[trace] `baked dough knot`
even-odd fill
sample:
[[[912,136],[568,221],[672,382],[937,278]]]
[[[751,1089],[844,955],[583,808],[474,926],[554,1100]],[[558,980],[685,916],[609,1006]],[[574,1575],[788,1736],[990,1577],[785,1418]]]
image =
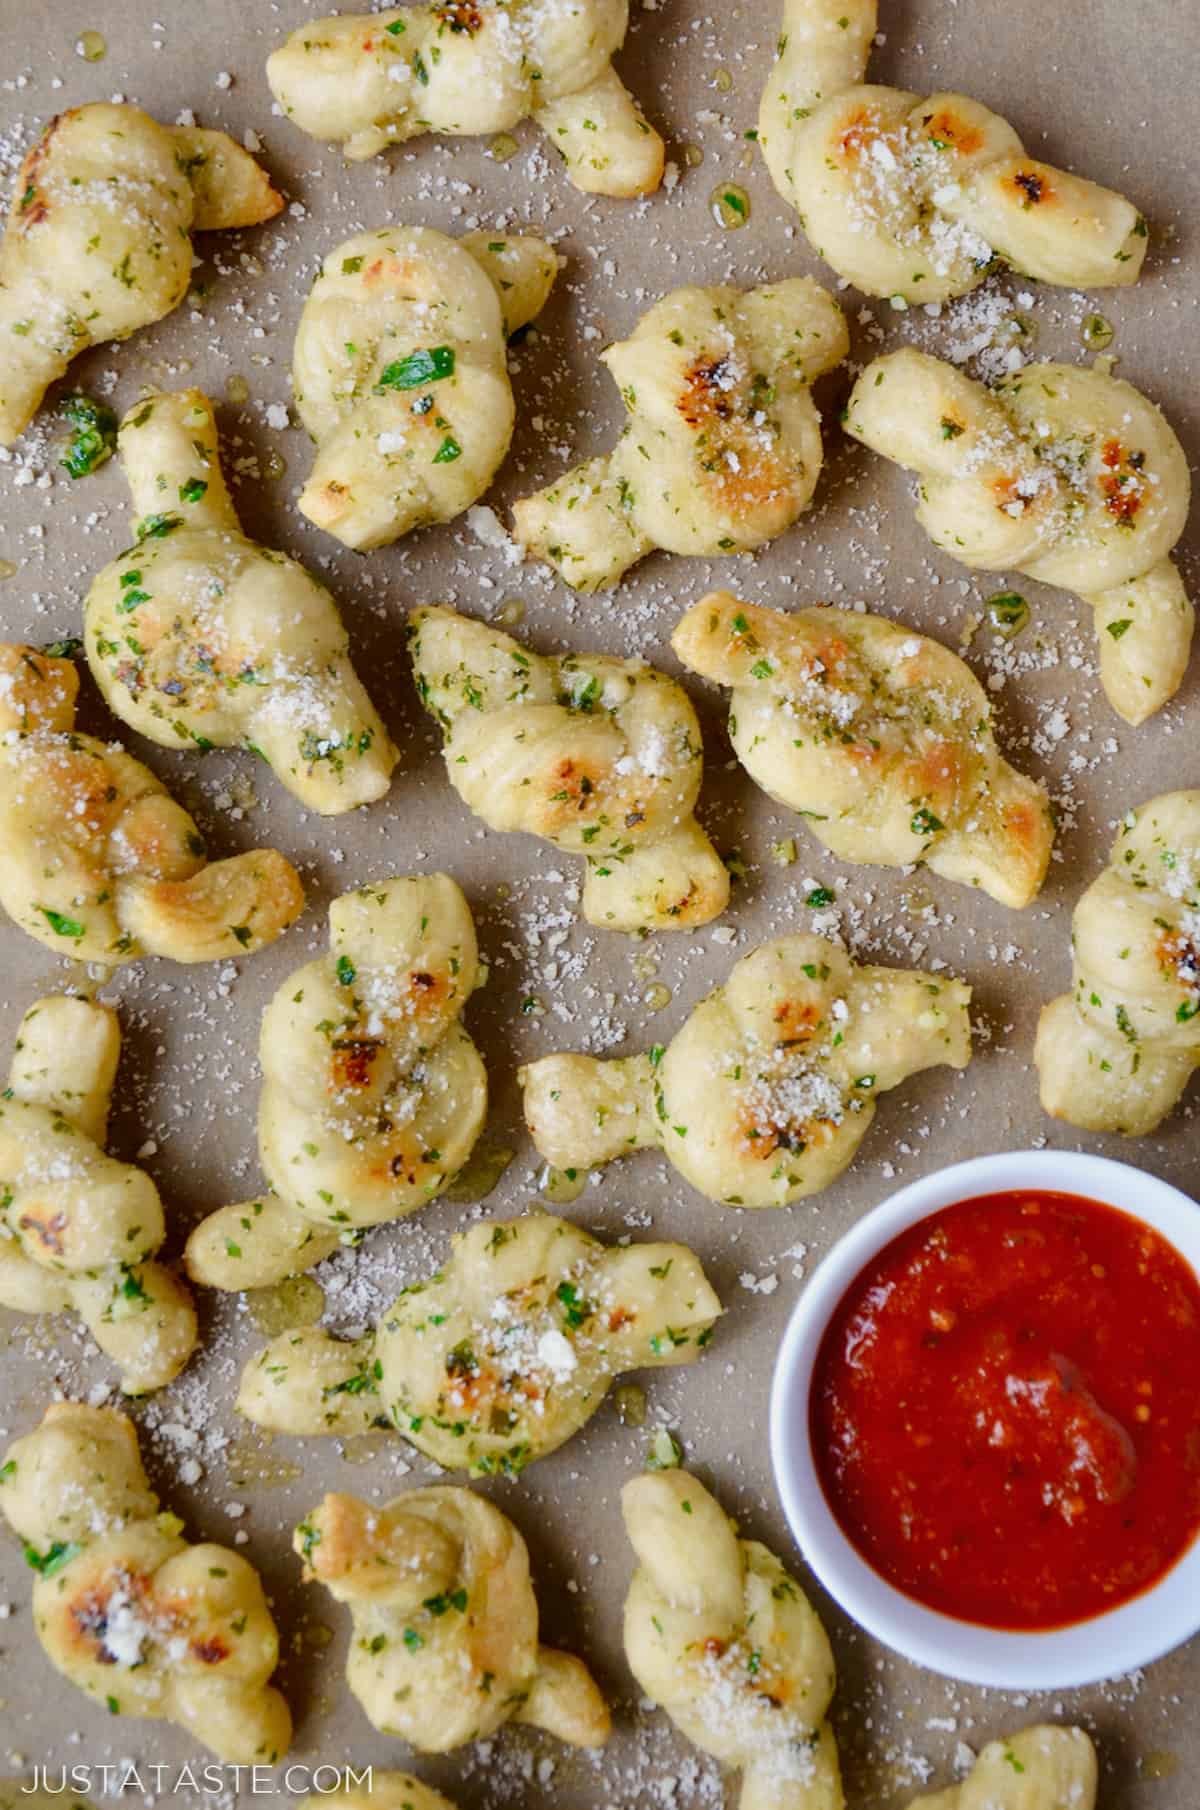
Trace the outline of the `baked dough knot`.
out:
[[[573,1746],[599,1747],[610,1734],[610,1712],[582,1661],[538,1643],[539,1618],[526,1545],[516,1527],[492,1503],[462,1487],[435,1486],[414,1490],[381,1506],[347,1494],[331,1494],[297,1527],[293,1544],[305,1562],[305,1578],[322,1583],[336,1600],[349,1605],[354,1625],[345,1671],[348,1685],[375,1727],[425,1753],[443,1753],[493,1734],[509,1721],[530,1724]]]
[[[32,647],[0,643],[0,833],[5,851],[0,867],[0,904],[20,927],[59,956],[114,966],[150,953],[186,963],[239,957],[274,941],[304,908],[299,876],[282,854],[268,848],[209,863],[198,827],[152,772],[117,745],[82,734],[74,728],[79,680],[73,660],[45,655]]]
[[[420,4],[322,19],[300,26],[267,61],[268,82],[283,112],[314,137],[340,144],[349,159],[362,159],[426,133],[460,136],[505,133],[530,117],[564,159],[571,182],[588,193],[620,197],[645,196],[658,188],[664,171],[664,146],[611,65],[628,31],[628,0],[445,0],[440,4]]]
[[[422,702],[443,728],[446,774],[464,802],[494,830],[529,832],[587,860],[582,909],[591,924],[628,932],[693,928],[718,917],[729,901],[729,873],[694,815],[703,772],[702,738],[694,710],[681,685],[642,661],[599,655],[538,656],[507,635],[443,607],[413,611],[409,624],[413,668]]]
[[[511,1221],[483,1221],[453,1239],[450,1258],[435,1275],[404,1290],[370,1335],[355,1341],[336,1340],[316,1327],[284,1332],[244,1368],[236,1406],[250,1421],[271,1431],[307,1435],[360,1433],[379,1425],[391,1426],[445,1469],[511,1476],[565,1444],[601,1408],[611,1381],[627,1370],[690,1364],[705,1348],[722,1308],[693,1252],[679,1244],[641,1243],[610,1248],[563,1218],[538,1214]]]
[[[51,119],[18,170],[0,257],[0,442],[9,445],[32,420],[49,385],[62,376],[75,356],[105,341],[122,339],[172,311],[188,291],[193,264],[190,233],[255,225],[276,216],[284,202],[253,158],[224,133],[196,127],[162,126],[136,106],[94,102]]]
[[[1126,721],[1138,725],[1175,695],[1186,671],[1194,625],[1194,609],[1170,555],[1187,523],[1191,488],[1188,462],[1179,441],[1159,409],[1130,384],[1097,370],[1055,363],[1031,364],[989,389],[942,360],[908,348],[874,361],[860,376],[847,406],[847,432],[918,476],[917,518],[936,546],[974,570],[1015,570],[1078,594],[1094,611],[1103,687],[1113,707]]]
[[[154,1183],[144,1171],[104,1153],[107,1121],[121,1049],[117,1014],[94,1001],[57,994],[37,1001],[21,1019],[0,1111],[0,1304],[24,1313],[77,1312],[102,1351],[120,1367],[121,1389],[134,1396],[165,1386],[184,1367],[197,1342],[196,1319],[188,1289],[154,1257],[167,1235],[163,1207]]]
[[[1014,770],[997,749],[988,697],[963,660],[937,642],[878,616],[825,606],[785,613],[744,603],[729,593],[714,593],[687,611],[672,637],[672,646],[685,667],[732,690],[729,726],[734,749],[749,774],[774,800],[801,814],[818,840],[841,860],[895,866],[924,863],[935,873],[979,888],[1008,906],[1031,903],[1045,877],[1054,837],[1049,803],[1043,787]]]
[[[845,317],[826,290],[804,277],[745,291],[729,288],[680,288],[650,308],[629,339],[610,346],[601,356],[621,391],[628,419],[616,447],[513,506],[516,537],[527,551],[550,563],[573,589],[585,592],[614,587],[631,566],[658,547],[677,554],[714,558],[761,547],[790,528],[812,501],[823,462],[820,417],[811,395],[812,383],[847,357],[849,346]]]
[[[1072,929],[1073,990],[1047,1004],[1040,1017],[1035,1053],[1044,1110],[1083,1129],[1139,1136],[1153,1132],[1177,1105],[1200,1062],[1200,789],[1163,794],[1124,814],[1108,867],[1083,894],[1075,908]]]
[[[1094,1748],[1087,1734],[1079,1728],[1037,1725],[985,1745],[967,1777],[959,1785],[915,1799],[909,1810],[1095,1810],[1098,1785],[1098,1766]]]
[[[481,1057],[459,1018],[471,994],[481,982],[474,925],[466,900],[453,879],[436,874],[383,880],[343,896],[330,904],[330,950],[284,980],[264,1013],[258,1050],[263,1076],[258,1118],[259,1156],[271,1193],[258,1200],[222,1208],[202,1222],[187,1242],[186,1263],[193,1280],[222,1290],[261,1287],[308,1269],[344,1242],[354,1243],[367,1228],[410,1214],[440,1195],[469,1157],[487,1115],[487,1080]]]
[[[149,739],[171,748],[241,747],[258,754],[305,807],[322,814],[341,813],[385,796],[398,755],[350,661],[348,637],[330,592],[293,559],[252,542],[242,531],[221,471],[214,411],[209,399],[195,390],[151,393],[128,412],[117,440],[133,499],[136,541],[95,578],[85,602],[85,646],[92,673],[115,714]]]
[[[171,1721],[228,1763],[272,1763],[286,1752],[291,1736],[291,1717],[282,1695],[268,1683],[278,1661],[278,1636],[258,1574],[242,1555],[221,1545],[187,1543],[178,1517],[161,1509],[143,1469],[133,1424],[116,1410],[67,1401],[52,1403],[38,1428],[8,1448],[0,1489],[0,1509],[21,1539],[37,1576],[33,1589],[34,1622],[43,1648],[55,1669],[111,1713]]]
[[[1000,261],[1035,280],[1083,290],[1132,284],[1140,274],[1149,241],[1146,222],[1131,202],[1107,188],[1030,157],[1011,124],[982,104],[958,93],[918,94],[863,82],[877,25],[877,0],[785,0],[780,50],[763,96],[757,135],[776,188],[797,211],[814,249],[845,279],[870,295],[930,304],[953,299],[973,289]]]
[[[359,233],[328,254],[300,317],[293,353],[293,386],[297,409],[317,448],[314,466],[299,496],[299,509],[310,521],[358,551],[390,544],[416,528],[455,520],[487,490],[510,449],[516,409],[507,364],[506,339],[540,315],[558,273],[557,255],[544,240],[481,230],[455,240],[427,227],[396,227]]]
[[[706,1488],[683,1470],[669,1470],[637,1477],[624,1486],[621,1500],[626,1529],[638,1561],[625,1603],[624,1642],[628,1662],[643,1692],[661,1707],[692,1743],[743,1774],[740,1810],[841,1810],[844,1803],[835,1738],[826,1718],[835,1688],[834,1658],[825,1631],[799,1585],[765,1546],[743,1538]]]
[[[962,1069],[970,1060],[969,988],[955,979],[916,971],[857,965],[838,945],[815,934],[796,934],[765,943],[737,961],[726,983],[701,1002],[669,1044],[629,1058],[600,1060],[577,1054],[544,1056],[520,1070],[526,1121],[538,1151],[553,1168],[585,1170],[641,1148],[657,1148],[697,1191],[726,1205],[749,1208],[781,1207],[823,1189],[850,1164],[873,1119],[878,1096],[917,1072],[943,1064]]]

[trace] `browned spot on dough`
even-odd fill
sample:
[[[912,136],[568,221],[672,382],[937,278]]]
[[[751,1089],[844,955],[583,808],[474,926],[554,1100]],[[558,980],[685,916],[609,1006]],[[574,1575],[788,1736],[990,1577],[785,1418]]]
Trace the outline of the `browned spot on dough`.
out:
[[[437,17],[446,24],[452,32],[473,35],[483,28],[483,16],[479,7],[466,0],[447,0],[436,8]]]
[[[1027,851],[1031,851],[1041,843],[1042,811],[1031,802],[1024,801],[1009,805],[1004,814],[1005,828],[1014,841]]]
[[[1104,497],[1106,511],[1122,526],[1132,527],[1145,500],[1145,493],[1140,475],[1145,463],[1145,455],[1140,452],[1126,452],[1120,440],[1114,437],[1105,443],[1101,455],[1104,468],[1098,479],[1099,487]]]
[[[80,110],[76,109],[71,113],[62,113],[51,119],[38,141],[27,154],[21,167],[16,186],[13,220],[18,231],[24,232],[48,218],[49,210],[44,198],[38,192],[43,170],[48,161],[52,141],[69,118]],[[31,188],[34,192],[26,203],[25,198]]]
[[[726,357],[708,357],[697,360],[686,373],[676,408],[695,436],[696,480],[712,497],[714,508],[737,523],[760,508],[785,501],[799,489],[806,475],[803,463],[793,454],[781,456],[775,430],[766,411],[774,390],[762,375],[740,375]],[[767,396],[759,396],[765,382]]]
[[[1020,193],[1024,207],[1029,208],[1042,203],[1052,197],[1052,191],[1041,172],[1030,170],[1020,170],[1015,173],[1012,179],[1014,188]]]
[[[774,1021],[779,1033],[779,1039],[782,1044],[791,1044],[810,1040],[821,1021],[820,1011],[813,1003],[785,1000],[775,1007]]]
[[[448,972],[433,972],[421,970],[411,972],[407,982],[409,998],[413,1015],[417,1018],[438,1016],[447,1001],[454,996],[455,988],[453,978]]]
[[[117,1657],[106,1645],[110,1604],[113,1597],[119,1594],[127,1603],[132,1600],[139,1620],[144,1622],[159,1634],[174,1621],[170,1612],[154,1602],[152,1579],[144,1573],[131,1573],[121,1566],[81,1592],[78,1598],[69,1604],[69,1614],[79,1645],[86,1650],[94,1663],[109,1665],[118,1664]]]
[[[705,359],[692,366],[686,374],[684,391],[677,404],[678,409],[690,427],[697,428],[714,418],[725,421],[732,417],[734,384],[730,381],[731,371],[727,359]]]
[[[337,1089],[363,1089],[371,1084],[373,1067],[383,1048],[382,1040],[366,1038],[346,1038],[335,1040],[332,1046],[332,1080]]]
[[[60,1211],[47,1220],[43,1221],[30,1214],[22,1215],[18,1223],[21,1230],[31,1232],[43,1246],[57,1256],[62,1256],[64,1252],[62,1233],[66,1230],[68,1223],[66,1214]]]
[[[476,1371],[460,1367],[452,1368],[445,1399],[456,1411],[463,1410],[474,1417],[485,1407],[502,1422],[490,1431],[509,1432],[512,1428],[503,1426],[503,1419],[512,1414],[518,1414],[543,1399],[543,1391],[533,1379],[516,1374],[502,1377],[493,1369],[483,1365]]]
[[[742,1112],[738,1127],[738,1149],[741,1155],[766,1161],[779,1150],[797,1155],[820,1144],[828,1144],[838,1129],[834,1121],[821,1118],[792,1122],[785,1126],[760,1123],[750,1112]]]
[[[983,133],[978,127],[967,122],[946,106],[924,120],[928,137],[939,146],[952,150],[962,155],[970,155],[981,148],[984,142]]]
[[[1012,514],[1012,506],[1017,505],[1022,513],[1030,508],[1034,500],[1033,495],[1024,493],[1020,488],[1021,479],[1017,476],[1005,475],[992,480],[991,488],[999,507],[1007,513]]]
[[[547,794],[542,815],[545,824],[554,825],[565,823],[574,815],[588,811],[598,805],[601,774],[577,759],[567,756],[551,766],[546,779]]]
[[[960,743],[936,740],[922,751],[920,759],[910,764],[914,778],[913,789],[915,794],[949,800],[953,799],[963,785],[969,763]]]
[[[1200,1006],[1200,938],[1190,938],[1181,930],[1161,936],[1157,945],[1156,953],[1161,967],[1167,977],[1182,984],[1196,1002]]]
[[[864,106],[851,115],[837,137],[837,147],[844,162],[858,161],[880,134],[878,125],[868,108]]]

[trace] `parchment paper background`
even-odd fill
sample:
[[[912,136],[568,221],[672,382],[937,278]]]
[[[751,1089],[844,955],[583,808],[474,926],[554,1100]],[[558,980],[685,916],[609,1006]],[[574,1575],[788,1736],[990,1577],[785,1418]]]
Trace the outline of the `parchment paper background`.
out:
[[[358,663],[404,752],[390,799],[353,819],[311,819],[248,757],[178,758],[128,737],[195,812],[218,854],[269,841],[301,865],[310,892],[306,919],[273,951],[219,970],[146,963],[103,991],[119,1004],[127,1038],[112,1147],[128,1158],[153,1139],[147,1162],[170,1208],[173,1250],[202,1213],[259,1188],[254,1142],[258,1016],[280,979],[322,945],[328,898],[385,873],[446,867],[469,893],[492,978],[467,1015],[489,1061],[494,1098],[487,1139],[518,1154],[484,1209],[441,1202],[418,1220],[383,1229],[325,1275],[331,1322],[359,1326],[405,1281],[429,1272],[468,1213],[512,1214],[537,1201],[537,1163],[521,1128],[514,1070],[522,1059],[553,1048],[638,1047],[673,1033],[691,1004],[762,936],[811,921],[803,899],[816,881],[837,888],[837,923],[861,953],[945,963],[975,986],[979,1054],[965,1077],[936,1073],[887,1097],[858,1163],[821,1198],[788,1211],[739,1216],[695,1197],[652,1155],[609,1169],[569,1211],[600,1232],[685,1237],[702,1255],[729,1311],[700,1367],[649,1379],[650,1420],[674,1425],[692,1463],[750,1530],[796,1561],[770,1482],[765,1420],[772,1355],[803,1276],[847,1225],[900,1182],[975,1152],[1076,1139],[1041,1116],[1030,1058],[1037,1007],[1067,981],[1069,909],[1103,863],[1116,813],[1159,790],[1200,782],[1200,658],[1184,696],[1139,732],[1118,723],[1098,691],[1090,629],[1062,596],[1021,581],[1034,622],[1007,650],[984,627],[968,656],[994,689],[1002,739],[1015,759],[1047,777],[1064,817],[1058,859],[1043,898],[1021,916],[927,876],[839,867],[731,767],[719,698],[697,685],[709,760],[702,812],[723,851],[741,851],[729,948],[705,932],[635,943],[577,924],[571,894],[578,864],[530,840],[486,834],[453,796],[410,681],[400,626],[412,604],[443,599],[481,616],[520,596],[534,646],[641,652],[672,667],[666,638],[682,607],[718,582],[766,603],[859,599],[956,644],[995,583],[970,581],[915,533],[903,476],[843,440],[836,419],[848,372],[821,386],[829,461],[815,512],[759,559],[713,564],[654,557],[614,597],[578,601],[539,569],[516,570],[459,524],[359,559],[303,524],[292,499],[309,457],[305,435],[269,425],[267,407],[288,404],[292,331],[319,257],[351,231],[399,219],[459,232],[483,220],[551,232],[569,262],[544,318],[513,359],[521,429],[492,503],[498,508],[611,441],[620,405],[595,356],[662,292],[686,280],[753,282],[808,271],[829,282],[747,144],[778,26],[774,0],[638,0],[622,69],[669,140],[680,182],[645,204],[586,201],[526,128],[507,165],[486,157],[484,143],[430,141],[353,168],[273,115],[262,64],[283,33],[322,9],[299,0],[0,0],[0,154],[10,167],[49,114],[91,98],[129,97],[168,121],[190,107],[201,123],[257,132],[290,209],[261,232],[202,239],[197,306],[75,366],[73,381],[127,408],[145,386],[199,383],[218,398],[241,376],[250,400],[220,408],[225,450],[247,530],[313,564],[342,601]],[[1194,0],[886,0],[873,79],[965,90],[1010,116],[1033,151],[1128,191],[1154,222],[1153,251],[1140,287],[1091,300],[1040,290],[1014,303],[1044,356],[1086,357],[1078,323],[1095,305],[1115,323],[1118,371],[1161,401],[1194,457],[1200,432],[1196,353],[1199,184],[1193,116],[1200,24]],[[432,1473],[397,1437],[341,1453],[335,1443],[249,1440],[230,1410],[237,1369],[262,1338],[237,1300],[201,1302],[208,1343],[177,1386],[136,1411],[153,1479],[196,1536],[233,1540],[265,1571],[287,1652],[282,1681],[297,1714],[296,1760],[405,1765],[404,1749],[374,1732],[341,1680],[349,1617],[299,1581],[288,1532],[328,1486],[389,1496]],[[610,1405],[583,1435],[516,1482],[485,1485],[530,1538],[546,1636],[585,1653],[618,1707],[618,1734],[600,1763],[518,1730],[420,1771],[470,1810],[517,1804],[585,1810],[720,1803],[715,1771],[641,1710],[618,1641],[629,1563],[616,1500],[649,1435],[621,1426]],[[1102,1810],[1189,1810],[1198,1801],[1200,1649],[1194,1644],[1140,1676],[1070,1698],[1026,1700],[962,1689],[909,1668],[864,1639],[818,1594],[841,1671],[836,1716],[851,1805],[884,1810],[951,1776],[956,1747],[1044,1715],[1082,1718],[1103,1747]],[[127,495],[117,462],[77,485],[56,469],[60,426],[49,415],[0,472],[0,556],[18,569],[0,585],[3,634],[39,642],[78,632],[87,582],[128,540]],[[164,1725],[112,1720],[51,1673],[30,1625],[28,1573],[10,1539],[0,1540],[0,1766],[203,1757]],[[112,1372],[65,1324],[2,1317],[0,1423],[12,1437],[33,1427],[53,1391],[102,1394]],[[906,339],[959,353],[1006,309],[976,298],[933,320],[844,293],[859,361]],[[6,923],[0,923],[0,1047],[29,1001],[73,976]],[[1200,1136],[1194,1105],[1140,1145],[1081,1140],[1194,1189]],[[753,197],[750,225],[730,236],[709,216],[711,189],[733,179]],[[106,37],[107,57],[90,65],[73,48],[84,29]],[[85,726],[116,734],[87,682]],[[774,865],[770,845],[793,835],[795,865]],[[673,995],[657,1013],[644,997],[657,984]]]

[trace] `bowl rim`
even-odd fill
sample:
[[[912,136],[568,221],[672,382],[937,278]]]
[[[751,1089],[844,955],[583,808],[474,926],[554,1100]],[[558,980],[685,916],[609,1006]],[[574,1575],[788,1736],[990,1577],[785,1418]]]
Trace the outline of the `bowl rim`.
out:
[[[1066,1690],[1091,1685],[1146,1666],[1200,1632],[1200,1537],[1150,1589],[1119,1607],[1061,1630],[1012,1632],[978,1626],[926,1607],[893,1586],[861,1556],[838,1525],[824,1495],[811,1452],[808,1405],[814,1363],[828,1322],[847,1289],[873,1257],[902,1232],[944,1208],[997,1192],[1027,1187],[1080,1195],[1117,1208],[1157,1230],[1200,1278],[1200,1206],[1173,1185],[1130,1165],[1098,1155],[1048,1149],[1004,1152],[964,1160],[907,1184],[867,1213],[834,1244],[809,1279],[793,1309],[778,1350],[770,1395],[769,1442],[776,1485],[789,1526],[805,1561],[829,1594],[874,1638],[916,1664],[961,1682],[1006,1690]]]

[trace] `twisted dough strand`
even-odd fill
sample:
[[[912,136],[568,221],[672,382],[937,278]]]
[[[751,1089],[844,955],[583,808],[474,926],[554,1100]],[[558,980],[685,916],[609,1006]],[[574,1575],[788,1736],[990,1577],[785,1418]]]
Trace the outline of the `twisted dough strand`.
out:
[[[614,587],[629,568],[657,547],[679,554],[709,557],[757,548],[791,527],[812,501],[823,462],[820,418],[810,392],[815,380],[845,359],[849,343],[844,317],[833,299],[810,279],[796,279],[743,292],[732,288],[683,288],[651,307],[628,340],[610,346],[601,356],[621,391],[629,419],[616,447],[514,506],[515,535],[526,550],[549,562],[574,589],[585,592]]]
[[[588,1169],[639,1149],[660,1148],[693,1188],[726,1205],[753,1208],[783,1206],[823,1189],[847,1167],[871,1124],[877,1096],[932,1065],[966,1066],[970,1060],[969,989],[962,982],[912,971],[857,965],[835,944],[815,935],[793,935],[763,944],[736,963],[726,983],[703,1000],[668,1046],[643,1055],[602,1061],[576,1054],[545,1056],[520,1070],[526,1121],[540,1155],[556,1169]]]
[[[459,1018],[480,977],[476,940],[469,906],[453,879],[436,874],[388,879],[345,895],[330,904],[330,952],[293,973],[279,988],[264,1014],[259,1049],[263,1078],[258,1117],[260,1161],[272,1192],[262,1199],[224,1207],[200,1223],[187,1242],[186,1261],[191,1278],[208,1286],[234,1290],[265,1286],[307,1269],[368,1227],[401,1217],[436,1199],[468,1158],[486,1117],[487,1081],[481,1058]]]
[[[10,444],[31,421],[49,387],[87,347],[122,338],[168,314],[186,295],[192,268],[191,232],[251,226],[277,215],[284,203],[254,160],[225,134],[196,128],[164,127],[133,105],[93,103],[53,118],[18,170],[0,260],[0,444]]]
[[[530,116],[565,160],[570,180],[584,192],[622,197],[644,196],[659,188],[664,168],[664,146],[611,66],[628,28],[627,0],[445,0],[438,4],[416,4],[372,14],[329,17],[299,27],[267,61],[267,79],[283,111],[313,136],[341,144],[348,159],[361,159],[429,132],[456,136],[506,132]]]
[[[935,304],[974,289],[999,257],[1030,278],[1074,288],[1129,285],[1138,279],[1148,244],[1147,224],[1132,204],[1115,192],[1029,157],[1014,129],[996,113],[959,93],[939,93],[925,99],[902,90],[863,83],[877,24],[877,0],[786,0],[779,53],[762,99],[758,137],[775,186],[797,211],[814,248],[844,278],[869,294]]]
[[[390,544],[419,526],[452,521],[484,493],[504,460],[511,441],[516,410],[506,360],[506,339],[541,313],[557,274],[557,256],[545,240],[478,231],[456,241],[429,228],[394,228],[358,234],[328,254],[301,315],[294,348],[293,381],[298,412],[318,447],[314,465],[298,503],[308,519],[357,551]]]
[[[415,1490],[380,1507],[344,1494],[331,1494],[295,1529],[294,1548],[305,1560],[305,1579],[318,1581],[351,1610],[355,1629],[346,1664],[347,1682],[374,1726],[426,1753],[442,1753],[494,1733],[510,1719],[535,1726],[574,1746],[600,1746],[610,1733],[609,1711],[582,1662],[538,1643],[538,1614],[525,1543],[514,1525],[493,1504],[461,1487],[437,1486]]]
[[[834,1661],[828,1640],[814,1610],[777,1558],[758,1542],[744,1540],[705,1487],[682,1470],[643,1475],[624,1485],[621,1500],[626,1529],[638,1561],[625,1604],[624,1639],[628,1662],[643,1691],[657,1702],[693,1743],[743,1774],[740,1810],[841,1810],[844,1805],[835,1737],[826,1718],[835,1687]]]
[[[1125,814],[1108,866],[1077,903],[1072,924],[1073,991],[1047,1004],[1040,1017],[1035,1052],[1044,1110],[1081,1128],[1138,1136],[1152,1133],[1178,1103],[1200,1061],[1200,789],[1162,795]]]
[[[1094,1810],[1098,1786],[1098,1769],[1095,1751],[1087,1733],[1077,1728],[1037,1725],[990,1743],[981,1751],[970,1774],[957,1786],[915,1799],[909,1810]]]
[[[163,1207],[153,1182],[143,1171],[105,1154],[103,1147],[120,1049],[119,1023],[113,1010],[84,999],[53,995],[35,1002],[21,1021],[0,1113],[0,1303],[25,1313],[77,1312],[102,1351],[120,1366],[122,1390],[134,1396],[165,1386],[184,1367],[197,1342],[196,1319],[189,1292],[155,1257],[166,1233]]]
[[[115,713],[136,730],[168,748],[244,747],[255,751],[305,806],[322,814],[342,813],[386,795],[398,753],[350,663],[347,634],[330,593],[287,555],[261,547],[242,533],[221,470],[213,406],[200,391],[154,392],[127,413],[118,440],[137,520],[137,541],[94,579],[85,604],[85,646],[93,675]]]
[[[1129,384],[1098,371],[1060,364],[1032,364],[990,390],[938,358],[907,348],[876,360],[862,373],[850,398],[845,425],[850,435],[920,476],[917,518],[936,545],[978,571],[1012,569],[1076,593],[1094,610],[1103,687],[1114,709],[1132,725],[1142,723],[1177,692],[1187,668],[1195,614],[1171,555],[1187,521],[1191,487],[1186,455],[1160,410]]]
[[[514,1221],[484,1221],[454,1238],[450,1258],[434,1276],[405,1291],[364,1339],[341,1341],[316,1328],[284,1332],[244,1367],[237,1403],[240,1413],[269,1430],[309,1435],[350,1433],[388,1424],[445,1468],[514,1475],[572,1438],[601,1406],[611,1381],[626,1370],[687,1364],[698,1358],[722,1309],[695,1255],[682,1245],[639,1244],[610,1249],[567,1220],[536,1213]]]
[[[692,928],[718,917],[729,899],[729,873],[693,814],[703,773],[700,724],[682,687],[643,662],[597,655],[537,656],[508,636],[446,608],[426,608],[410,615],[411,653],[420,696],[444,730],[446,771],[459,796],[494,829],[538,834],[565,851],[586,856],[583,913],[592,924],[629,932]]]
[[[0,829],[5,849],[0,868],[0,903],[22,929],[58,954],[114,965],[151,953],[182,962],[216,960],[253,952],[273,941],[299,916],[304,900],[299,876],[281,853],[267,849],[208,863],[198,827],[153,774],[116,744],[101,742],[74,729],[78,676],[73,662],[17,645],[0,643]]]
[[[730,724],[732,744],[746,769],[771,797],[802,814],[817,839],[842,859],[894,866],[923,862],[940,875],[976,886],[1013,908],[1029,904],[1046,876],[1054,830],[1044,789],[1009,766],[996,747],[988,698],[963,661],[936,642],[877,616],[830,607],[788,614],[744,604],[727,592],[697,602],[680,621],[671,643],[684,666],[732,689]]]
[[[278,1637],[257,1573],[241,1554],[215,1544],[188,1544],[177,1516],[162,1512],[145,1476],[132,1423],[116,1410],[60,1401],[49,1406],[40,1427],[8,1448],[0,1488],[0,1510],[24,1542],[37,1578],[33,1588],[34,1621],[43,1649],[57,1670],[111,1713],[169,1720],[230,1764],[272,1763],[287,1750],[292,1718],[281,1694],[267,1683],[278,1661]]]

